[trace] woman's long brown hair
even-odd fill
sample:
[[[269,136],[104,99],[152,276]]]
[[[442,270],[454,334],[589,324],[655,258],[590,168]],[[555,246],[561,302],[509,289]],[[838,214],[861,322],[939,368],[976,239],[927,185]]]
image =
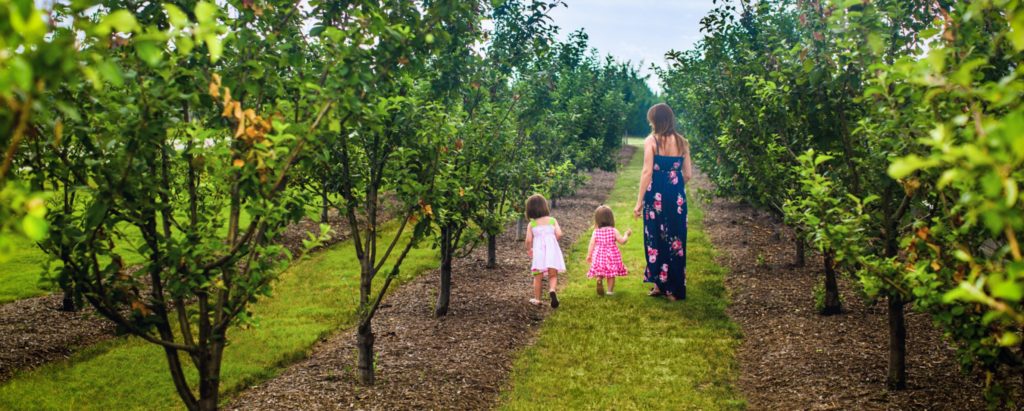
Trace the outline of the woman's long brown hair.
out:
[[[672,136],[676,138],[677,147],[681,150],[681,154],[687,154],[689,151],[689,142],[680,133],[676,131],[676,117],[671,107],[664,103],[660,103],[651,107],[647,114],[647,119],[651,126],[653,135],[657,138],[667,137]]]

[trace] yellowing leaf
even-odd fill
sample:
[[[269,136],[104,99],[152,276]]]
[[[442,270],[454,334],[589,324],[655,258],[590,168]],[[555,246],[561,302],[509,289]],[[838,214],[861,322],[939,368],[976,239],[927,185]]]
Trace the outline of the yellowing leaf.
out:
[[[131,302],[131,309],[140,313],[141,315],[146,316],[150,315],[152,312],[145,304],[140,301],[136,300]]]

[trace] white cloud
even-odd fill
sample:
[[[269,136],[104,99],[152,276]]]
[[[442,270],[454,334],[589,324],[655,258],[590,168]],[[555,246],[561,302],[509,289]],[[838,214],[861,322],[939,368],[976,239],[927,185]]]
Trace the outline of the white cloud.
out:
[[[582,27],[590,37],[590,44],[604,54],[613,54],[617,59],[644,63],[643,72],[650,75],[649,64],[664,65],[664,54],[670,50],[689,50],[701,37],[699,21],[715,6],[711,0],[567,0],[568,8],[559,8],[551,12],[555,23],[561,27],[561,38]],[[657,79],[652,76],[650,83],[653,89],[658,87]]]

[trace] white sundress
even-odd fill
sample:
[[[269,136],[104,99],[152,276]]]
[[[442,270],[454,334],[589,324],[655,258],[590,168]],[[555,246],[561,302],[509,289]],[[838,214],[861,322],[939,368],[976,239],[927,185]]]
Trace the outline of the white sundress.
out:
[[[549,269],[554,268],[560,273],[564,273],[566,269],[562,252],[555,234],[555,218],[549,218],[550,224],[538,225],[534,219],[530,223],[530,228],[533,236],[531,272],[547,274]]]

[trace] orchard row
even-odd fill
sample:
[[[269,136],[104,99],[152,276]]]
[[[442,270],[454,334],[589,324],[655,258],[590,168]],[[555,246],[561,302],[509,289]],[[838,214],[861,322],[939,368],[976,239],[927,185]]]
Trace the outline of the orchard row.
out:
[[[660,73],[669,99],[677,108],[696,149],[696,162],[715,180],[722,194],[741,198],[775,212],[798,231],[798,263],[802,264],[805,241],[820,251],[825,269],[822,314],[841,312],[836,273],[845,273],[858,279],[867,297],[887,302],[890,342],[887,383],[892,390],[907,387],[905,305],[929,313],[955,345],[965,368],[985,375],[989,397],[997,407],[1019,397],[1020,375],[1024,368],[1021,333],[1024,322],[1024,260],[1019,242],[1024,228],[1024,201],[1018,188],[1024,179],[1024,106],[1020,105],[1024,84],[1024,5],[1015,1],[856,0],[781,0],[722,5],[701,21],[706,37],[695,51],[671,54],[672,66]]]
[[[248,307],[266,296],[291,256],[274,238],[312,209],[346,218],[361,271],[358,325],[359,377],[366,384],[374,383],[372,319],[409,250],[424,242],[433,242],[440,247],[441,288],[435,314],[445,315],[449,302],[452,258],[478,241],[488,243],[494,265],[494,237],[520,212],[523,197],[541,191],[554,199],[571,194],[582,183],[581,170],[616,167],[615,158],[626,130],[646,127],[630,120],[654,98],[634,66],[595,55],[581,31],[559,42],[548,12],[562,2],[533,0],[481,1],[328,1],[246,0],[146,3],[129,10],[119,1],[56,2],[43,11],[31,0],[17,0],[0,10],[0,87],[3,166],[0,170],[0,216],[3,222],[0,253],[10,257],[15,235],[37,241],[56,262],[50,274],[65,292],[68,309],[85,302],[126,331],[163,348],[177,392],[188,409],[217,408],[222,355],[232,327],[249,320]],[[306,244],[312,248],[328,237],[326,226]],[[142,265],[125,264],[125,253],[141,255]],[[198,384],[190,386],[189,368],[198,370]]]

